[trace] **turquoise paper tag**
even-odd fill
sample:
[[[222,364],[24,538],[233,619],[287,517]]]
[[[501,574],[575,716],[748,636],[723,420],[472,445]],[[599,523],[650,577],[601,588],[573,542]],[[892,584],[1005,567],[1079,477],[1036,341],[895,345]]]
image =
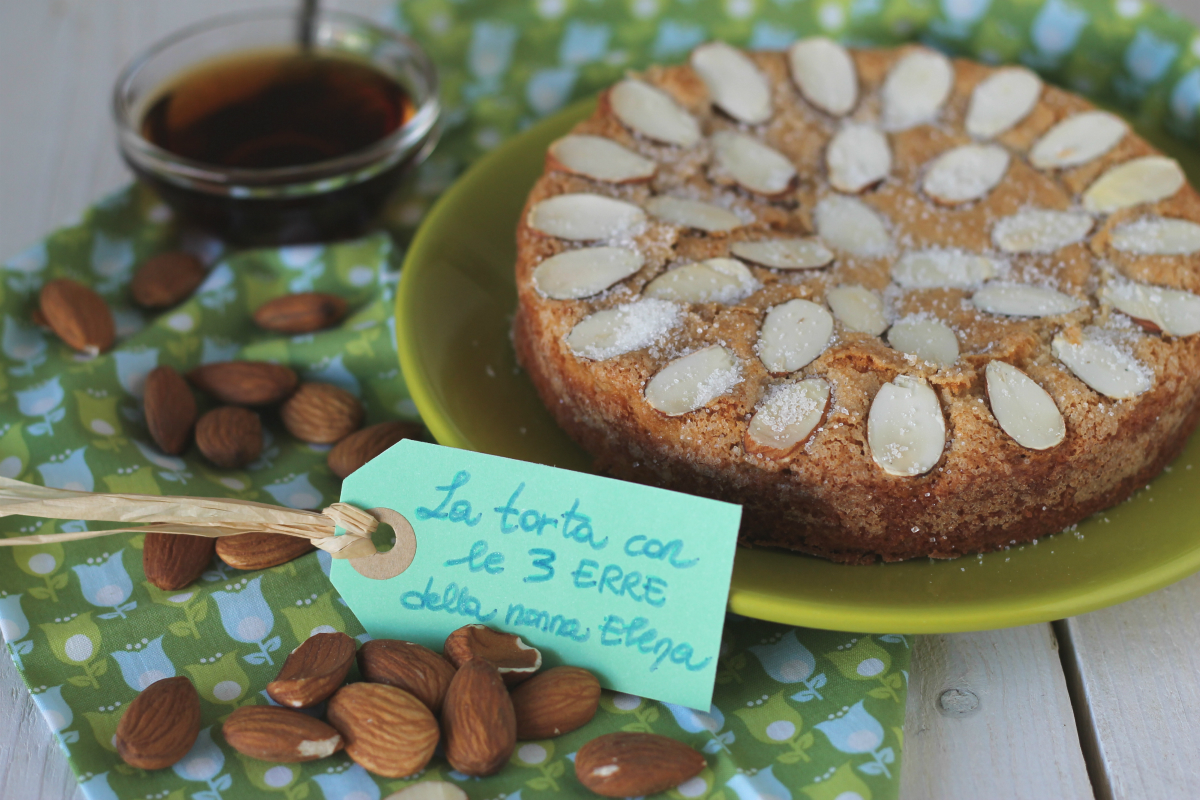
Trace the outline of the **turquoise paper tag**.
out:
[[[439,651],[448,633],[473,622],[516,633],[542,651],[546,667],[567,664],[590,669],[604,687],[701,710],[710,708],[741,510],[740,506],[625,482],[405,439],[345,479],[340,500],[365,509],[390,509],[399,515],[377,512],[398,534],[393,551],[351,561],[335,558],[330,578],[371,636],[413,641]],[[411,563],[396,577],[377,579],[403,567],[411,555]]]

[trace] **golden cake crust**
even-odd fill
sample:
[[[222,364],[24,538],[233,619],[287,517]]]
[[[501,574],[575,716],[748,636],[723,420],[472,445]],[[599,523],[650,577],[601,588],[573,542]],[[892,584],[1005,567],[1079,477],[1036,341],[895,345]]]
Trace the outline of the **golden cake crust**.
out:
[[[842,123],[807,103],[791,78],[785,53],[752,53],[753,62],[770,83],[773,115],[764,125],[744,126],[712,108],[705,83],[690,66],[651,68],[640,79],[664,90],[698,121],[704,134],[736,129],[754,136],[792,161],[799,178],[784,194],[769,198],[744,190],[713,169],[708,138],[690,149],[660,144],[628,129],[603,96],[596,113],[572,132],[605,137],[659,164],[650,181],[613,184],[566,172],[552,159],[530,195],[517,234],[519,303],[513,331],[518,357],[558,424],[595,457],[598,468],[612,476],[740,503],[744,508],[741,542],[787,548],[850,563],[961,555],[1000,548],[1054,533],[1129,496],[1177,455],[1199,419],[1200,337],[1147,332],[1097,297],[1104,283],[1119,279],[1200,293],[1200,255],[1139,255],[1114,249],[1112,234],[1122,224],[1152,216],[1200,221],[1200,196],[1187,184],[1164,200],[1098,215],[1088,237],[1047,254],[998,254],[991,235],[997,220],[1029,209],[1078,210],[1082,193],[1112,167],[1157,151],[1130,131],[1110,151],[1079,166],[1041,171],[1026,161],[1031,146],[1060,121],[1094,107],[1077,96],[1046,85],[1031,113],[993,140],[1013,155],[1004,179],[981,199],[949,207],[935,202],[919,188],[930,162],[953,147],[972,143],[962,126],[974,90],[995,68],[955,59],[953,87],[935,122],[887,134],[893,160],[885,181],[854,196],[886,219],[893,244],[883,257],[837,251],[832,265],[819,269],[781,271],[749,265],[758,288],[734,302],[685,303],[673,328],[649,346],[598,361],[580,357],[565,342],[572,329],[591,314],[636,301],[650,281],[674,266],[730,255],[731,243],[773,236],[813,236],[813,209],[829,194],[824,150]],[[706,233],[650,219],[629,245],[646,259],[640,270],[604,291],[581,299],[552,299],[537,290],[533,271],[548,258],[589,243],[568,242],[530,227],[530,212],[540,201],[565,193],[595,193],[643,206],[654,194],[713,199],[752,221],[731,231]],[[861,285],[883,299],[890,321],[916,314],[942,321],[956,333],[960,357],[944,368],[891,348],[881,336],[851,331],[839,320],[827,349],[797,372],[771,375],[756,348],[769,309],[797,297],[823,304],[830,288],[848,284]],[[890,276],[899,256],[926,248],[951,248],[1001,258],[1006,282],[1047,285],[1086,302],[1076,311],[1044,317],[1010,317],[984,313],[969,302],[975,287],[903,289]],[[934,389],[945,421],[946,445],[934,468],[920,475],[888,475],[873,458],[866,428],[871,405],[882,386],[900,375],[914,376]],[[1065,440],[1039,451],[1021,446],[1000,427],[989,405],[984,370],[995,359],[1021,369],[1052,397],[1066,424]],[[831,385],[830,404],[815,432],[787,457],[746,451],[748,422],[771,387],[816,376]],[[718,342],[736,356],[741,381],[697,410],[669,417],[643,397],[649,380],[675,359]],[[1050,344],[1057,334],[1074,341],[1094,330],[1135,358],[1153,381],[1148,391],[1118,401],[1097,393],[1055,357]],[[898,60],[917,48],[852,51],[861,98],[847,119],[870,124],[880,118],[880,87]]]

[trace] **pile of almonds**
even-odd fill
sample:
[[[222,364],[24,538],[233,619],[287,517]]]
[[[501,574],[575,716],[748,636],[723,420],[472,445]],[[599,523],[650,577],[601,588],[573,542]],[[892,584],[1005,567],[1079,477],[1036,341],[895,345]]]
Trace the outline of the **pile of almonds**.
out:
[[[312,635],[289,656],[266,692],[277,705],[239,707],[224,722],[222,731],[229,745],[245,756],[276,763],[309,762],[344,750],[351,759],[375,775],[404,778],[425,770],[439,744],[452,769],[474,778],[498,773],[509,760],[517,741],[543,739],[569,733],[589,723],[597,712],[601,689],[598,681],[587,669],[565,666],[540,671],[543,655],[517,635],[470,624],[449,634],[441,655],[415,643],[385,639],[369,641],[356,651],[354,639],[341,632]],[[609,797],[643,796],[673,788],[698,774],[706,764],[704,756],[681,742],[656,734],[606,733],[586,743],[575,755],[575,771],[580,782],[594,793]],[[115,742],[120,756],[134,768],[160,769],[174,764],[190,750],[200,730],[200,704],[195,688],[185,676],[154,682],[129,705],[117,728]],[[440,797],[444,800],[465,800],[467,794],[451,783],[414,785],[390,798]],[[325,721],[302,711],[326,702]],[[356,659],[361,681],[343,684]]]
[[[312,444],[333,445],[326,460],[331,471],[342,479],[402,439],[420,437],[421,426],[403,421],[389,421],[362,428],[366,410],[351,393],[330,384],[302,382],[292,368],[268,362],[234,361],[199,365],[183,375],[166,364],[149,372],[144,383],[144,413],[149,434],[162,451],[175,456],[184,452],[193,438],[202,455],[218,469],[238,469],[258,458],[263,446],[262,424],[258,410],[276,406],[283,425],[293,437]],[[149,534],[142,554],[147,579],[163,590],[181,589],[197,579],[211,560],[214,550],[229,566],[244,570],[263,569],[289,561],[313,549],[306,539],[277,534],[253,533],[219,539],[179,535]],[[111,348],[116,338],[113,314],[99,293],[74,280],[63,278],[48,282],[41,291],[35,318],[75,350],[94,356]],[[183,301],[204,282],[205,267],[193,254],[168,251],[144,261],[130,284],[132,301],[146,310],[163,310]],[[347,312],[347,301],[334,295],[310,292],[282,296],[266,302],[254,312],[254,320],[261,329],[288,335],[311,333],[338,324]],[[197,389],[218,405],[200,415],[192,388]]]

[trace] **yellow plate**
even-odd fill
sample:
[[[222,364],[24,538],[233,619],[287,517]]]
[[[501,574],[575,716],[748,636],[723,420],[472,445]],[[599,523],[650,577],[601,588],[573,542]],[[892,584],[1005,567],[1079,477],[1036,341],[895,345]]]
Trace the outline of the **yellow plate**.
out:
[[[935,633],[998,628],[1063,618],[1118,603],[1158,589],[1200,570],[1200,437],[1195,437],[1171,468],[1130,501],[1085,521],[1077,529],[1008,551],[950,561],[920,561],[872,566],[843,566],[807,556],[762,549],[739,549],[733,573],[729,609],[747,616],[810,627],[869,632]],[[397,335],[401,366],[415,403],[436,440],[445,445],[586,471],[591,461],[554,423],[527,378],[517,367],[508,333],[516,300],[513,273],[516,223],[526,195],[542,171],[545,148],[593,110],[593,100],[573,106],[535,126],[482,159],[441,198],[419,230],[406,256],[397,299]],[[1196,156],[1190,154],[1189,170],[1196,181]]]

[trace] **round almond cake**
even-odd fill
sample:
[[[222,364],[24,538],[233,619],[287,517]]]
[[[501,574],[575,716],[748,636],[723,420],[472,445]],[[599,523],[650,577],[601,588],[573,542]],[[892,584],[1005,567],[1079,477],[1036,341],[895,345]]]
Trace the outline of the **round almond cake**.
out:
[[[1018,67],[989,67],[918,47],[854,51],[816,37],[781,52],[746,53],[718,41],[699,46],[685,65],[651,68],[606,90],[594,115],[551,146],[518,228],[516,348],[546,407],[607,475],[742,504],[742,543],[793,549],[848,563],[954,556],[1002,548],[1053,533],[1126,498],[1178,455],[1200,414],[1200,199],[1179,166],[1133,133],[1124,121]]]

